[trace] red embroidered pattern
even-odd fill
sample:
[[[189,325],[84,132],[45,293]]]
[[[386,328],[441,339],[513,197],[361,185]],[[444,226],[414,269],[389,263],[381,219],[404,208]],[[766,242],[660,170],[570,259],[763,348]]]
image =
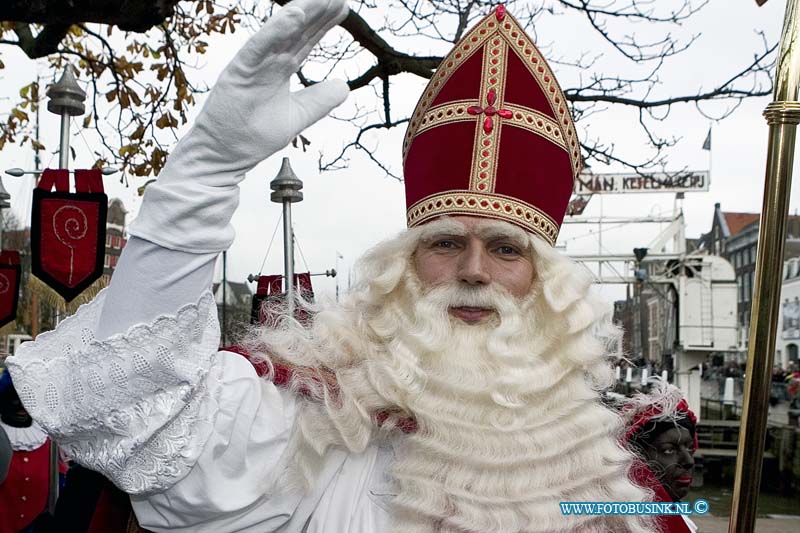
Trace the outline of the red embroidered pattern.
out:
[[[486,133],[491,133],[493,126],[492,117],[496,115],[502,118],[512,118],[513,115],[511,111],[507,109],[496,109],[494,106],[497,97],[495,89],[492,87],[487,96],[488,105],[485,109],[479,106],[472,106],[468,107],[467,112],[472,115],[479,115],[484,114],[486,117],[483,124],[483,128]]]

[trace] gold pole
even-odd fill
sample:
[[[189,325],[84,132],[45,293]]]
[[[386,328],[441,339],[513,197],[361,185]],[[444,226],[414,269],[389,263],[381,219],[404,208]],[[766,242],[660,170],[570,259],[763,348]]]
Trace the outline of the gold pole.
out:
[[[731,518],[728,533],[749,533],[754,531],[768,415],[771,372],[775,348],[782,276],[786,224],[791,186],[796,127],[800,120],[800,103],[798,97],[800,74],[800,36],[798,32],[799,0],[787,0],[787,4],[775,82],[774,101],[766,107],[764,115],[769,125],[769,140],[764,193],[757,254],[743,412],[739,438]]]

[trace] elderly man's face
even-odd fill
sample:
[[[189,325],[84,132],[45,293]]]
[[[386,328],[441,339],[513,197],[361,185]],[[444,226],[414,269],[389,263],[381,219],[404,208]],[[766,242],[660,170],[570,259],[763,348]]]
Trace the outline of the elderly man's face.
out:
[[[456,216],[449,219],[453,223],[424,235],[415,252],[415,264],[418,276],[424,288],[429,289],[441,284],[454,283],[467,287],[478,287],[496,284],[503,288],[516,298],[521,299],[531,292],[534,276],[534,267],[527,235],[524,231],[514,226],[489,219],[466,216]],[[451,315],[469,324],[483,323],[491,318],[496,310],[486,308],[454,307],[449,310]]]

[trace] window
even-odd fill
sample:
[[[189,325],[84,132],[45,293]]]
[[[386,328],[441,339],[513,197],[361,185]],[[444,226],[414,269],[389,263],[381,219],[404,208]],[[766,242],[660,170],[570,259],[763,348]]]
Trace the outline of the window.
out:
[[[745,342],[745,343],[749,340],[750,318],[749,313],[745,313],[744,328],[743,334]]]
[[[647,302],[648,310],[648,322],[649,338],[657,338],[660,332],[659,329],[660,323],[659,318],[658,299],[652,299]]]
[[[749,301],[750,296],[751,292],[751,281],[750,272],[744,274],[744,288],[743,301],[745,302]]]
[[[110,266],[111,268],[115,268],[117,263],[118,256],[117,256],[114,255],[110,257]]]
[[[108,268],[110,264],[110,256],[107,254],[106,253],[104,260],[104,267]]]
[[[107,234],[106,237],[105,241],[105,245],[107,248],[111,246],[111,236]]]
[[[648,358],[651,360],[658,360],[662,354],[661,353],[661,348],[660,343],[658,339],[652,340],[652,338],[649,342],[649,347]]]

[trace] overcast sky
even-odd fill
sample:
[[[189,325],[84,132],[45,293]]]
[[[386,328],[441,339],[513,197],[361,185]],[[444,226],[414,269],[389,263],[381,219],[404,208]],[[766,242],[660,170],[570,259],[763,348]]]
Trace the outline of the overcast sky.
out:
[[[305,133],[313,142],[309,153],[289,148],[259,165],[243,183],[240,207],[233,220],[238,236],[228,255],[228,279],[242,282],[248,273],[258,273],[280,215],[280,206],[269,202],[269,181],[277,174],[282,156],[289,156],[296,173],[304,182],[305,201],[292,207],[299,250],[296,256],[297,269],[319,272],[335,267],[339,253],[340,286],[346,287],[349,267],[368,247],[406,227],[403,183],[383,176],[375,166],[355,154],[348,169],[320,175],[316,168],[320,149],[330,156],[339,151],[346,131],[340,122],[328,119]],[[747,101],[732,116],[713,125],[713,152],[701,150],[710,122],[691,105],[674,106],[669,118],[659,125],[659,131],[680,137],[680,143],[670,153],[670,169],[712,170],[710,192],[687,194],[683,204],[689,237],[696,237],[709,229],[715,201],[721,203],[724,210],[760,212],[764,178],[767,128],[761,113],[771,99],[764,98]],[[759,9],[753,0],[713,0],[688,26],[674,31],[700,35],[692,49],[670,63],[662,73],[658,94],[689,93],[713,86],[750,62],[761,41],[754,30],[763,30],[770,43],[778,40],[785,2],[772,0]],[[536,27],[537,42],[547,55],[585,51],[600,54],[607,71],[626,67],[605,45],[586,32],[570,31],[573,20],[552,18]],[[641,135],[635,134],[636,116],[628,111],[598,113],[577,128],[589,128],[590,134],[612,142],[623,156],[634,157],[644,149]],[[601,209],[607,217],[673,212],[674,194],[608,196],[591,200],[585,214],[597,217]],[[3,48],[4,71],[0,71],[0,109],[9,106],[8,98],[39,74],[45,79],[53,79],[45,64],[28,60],[19,50]],[[629,253],[634,246],[646,246],[658,233],[659,225],[627,226],[603,232],[603,251]],[[202,78],[210,85],[245,37],[242,31],[232,36],[211,41],[208,56],[203,59]],[[559,242],[570,253],[594,253],[599,250],[595,227],[582,225],[563,227]],[[406,75],[392,85],[393,111],[397,117],[410,113],[426,81]],[[4,176],[4,185],[11,195],[12,210],[23,219],[29,218],[32,180]],[[400,149],[404,128],[396,128],[373,139],[379,153],[399,172]],[[109,196],[122,198],[133,219],[141,202],[135,190],[144,180],[133,179],[127,190],[112,176],[105,181]],[[33,153],[11,147],[0,152],[0,168],[33,168]],[[279,229],[262,271],[275,274],[282,271],[282,243]],[[48,148],[58,146],[58,118],[44,111],[42,139]],[[91,164],[91,134],[73,137],[79,165]],[[313,278],[317,293],[333,295],[334,280]],[[576,72],[563,72],[553,66],[565,89],[577,81]],[[347,105],[370,98],[369,88],[356,92]],[[647,37],[648,26],[639,24],[629,30]],[[44,155],[44,165],[57,166],[57,155]],[[792,195],[791,212],[800,210],[797,194]],[[593,166],[594,172],[615,171],[621,168]],[[620,287],[605,290],[610,297],[620,297]],[[708,112],[719,112],[719,107],[707,107]],[[81,124],[75,120],[72,132]]]

